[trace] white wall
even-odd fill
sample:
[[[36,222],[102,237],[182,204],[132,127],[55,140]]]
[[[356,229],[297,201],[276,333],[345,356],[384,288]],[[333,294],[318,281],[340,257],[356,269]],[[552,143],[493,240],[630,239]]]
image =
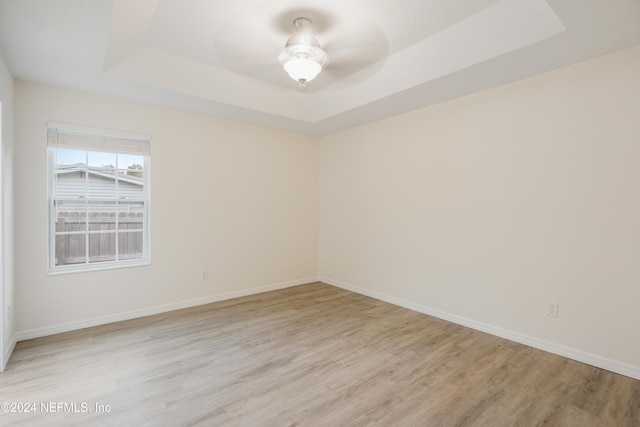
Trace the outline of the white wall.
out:
[[[0,240],[3,244],[0,248],[0,372],[3,371],[16,340],[13,310],[14,302],[13,255],[13,134],[13,105],[14,91],[13,78],[3,59],[0,55],[0,102],[2,106],[2,134],[0,140],[0,174],[1,197],[0,228]]]
[[[640,378],[640,196],[640,46],[421,110],[322,138],[319,147],[320,275],[326,281],[438,315],[603,366]],[[545,304],[549,299],[560,302],[559,318],[545,316]]]
[[[18,81],[15,88],[16,139],[15,170],[16,245],[17,327],[21,339],[149,312],[157,308],[173,308],[186,301],[192,303],[251,292],[260,287],[278,287],[315,280],[317,276],[317,139],[309,137],[230,122],[193,114],[148,106],[114,98]],[[152,134],[151,179],[151,266],[77,274],[52,276],[47,275],[46,121],[53,121]],[[200,271],[203,267],[209,269],[209,281],[200,280]]]

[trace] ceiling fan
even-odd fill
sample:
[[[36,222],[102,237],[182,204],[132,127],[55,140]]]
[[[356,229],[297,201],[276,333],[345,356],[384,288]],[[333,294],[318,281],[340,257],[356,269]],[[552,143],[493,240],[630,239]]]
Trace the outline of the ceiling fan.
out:
[[[303,17],[298,17],[292,23],[296,33],[287,40],[284,51],[280,54],[279,59],[285,70],[291,78],[299,83],[299,88],[304,88],[307,82],[311,81],[321,72],[323,67],[328,64],[328,56],[312,33],[312,22],[309,18]]]
[[[287,88],[297,87],[302,90],[319,90],[330,85],[353,85],[375,72],[378,68],[370,66],[386,58],[389,51],[389,45],[385,35],[375,24],[357,14],[337,14],[312,8],[308,10],[300,9],[286,9],[275,13],[266,8],[246,10],[225,20],[224,24],[217,28],[214,37],[214,63],[218,63],[230,71],[271,84]],[[372,70],[353,76],[358,72],[368,67]]]

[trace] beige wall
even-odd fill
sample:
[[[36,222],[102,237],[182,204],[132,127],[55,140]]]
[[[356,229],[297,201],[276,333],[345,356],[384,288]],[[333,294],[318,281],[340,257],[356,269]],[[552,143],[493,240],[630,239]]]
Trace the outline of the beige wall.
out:
[[[2,246],[0,250],[0,365],[0,373],[4,368],[16,339],[15,334],[16,330],[14,316],[13,240],[13,122],[13,107],[14,89],[13,78],[3,59],[0,55],[0,102],[2,106],[2,134],[0,140],[0,175],[1,208],[0,218],[1,222],[0,239]]]
[[[473,326],[578,357],[603,361],[640,376],[640,307],[640,46],[538,76],[323,138],[319,147],[320,201],[320,275],[329,282],[447,317]],[[559,318],[544,315],[547,300],[559,301]]]
[[[280,286],[317,278],[317,142],[314,138],[214,119],[194,114],[147,106],[114,98],[30,83],[16,82],[16,234],[17,328],[23,338],[120,318],[122,314],[143,314],[158,307],[210,297],[236,295],[267,286]],[[47,270],[46,121],[53,121],[152,134],[151,179],[151,266],[76,274],[49,276]],[[200,270],[209,269],[209,281],[200,280]]]

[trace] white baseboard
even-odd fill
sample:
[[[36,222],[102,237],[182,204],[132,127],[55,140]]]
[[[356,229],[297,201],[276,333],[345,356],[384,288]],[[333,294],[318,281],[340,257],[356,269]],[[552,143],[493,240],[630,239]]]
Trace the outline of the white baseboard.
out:
[[[211,303],[234,298],[256,294],[282,289],[314,282],[319,281],[318,277],[309,277],[301,279],[280,283],[214,295],[206,297],[188,300],[175,303],[141,309],[127,312],[104,316],[39,328],[32,329],[18,332],[14,341],[14,346],[16,341],[22,341],[91,327],[158,314]]]
[[[14,334],[12,338],[11,343],[7,349],[5,351],[3,362],[3,366],[0,366],[0,373],[5,371],[6,369],[7,364],[13,351],[14,350],[17,343],[17,334]]]
[[[635,366],[548,341],[463,317],[426,306],[414,303],[387,295],[321,276],[319,280],[324,283],[383,301],[467,327],[545,351],[626,376],[636,379],[640,379],[640,366]]]

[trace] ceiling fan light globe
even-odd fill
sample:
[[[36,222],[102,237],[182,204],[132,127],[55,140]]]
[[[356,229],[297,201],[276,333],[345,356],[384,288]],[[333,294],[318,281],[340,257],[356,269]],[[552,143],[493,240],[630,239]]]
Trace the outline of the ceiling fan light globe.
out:
[[[294,58],[285,62],[283,66],[285,70],[292,79],[300,83],[305,83],[311,81],[319,74],[322,69],[322,65],[314,60],[307,58]]]

